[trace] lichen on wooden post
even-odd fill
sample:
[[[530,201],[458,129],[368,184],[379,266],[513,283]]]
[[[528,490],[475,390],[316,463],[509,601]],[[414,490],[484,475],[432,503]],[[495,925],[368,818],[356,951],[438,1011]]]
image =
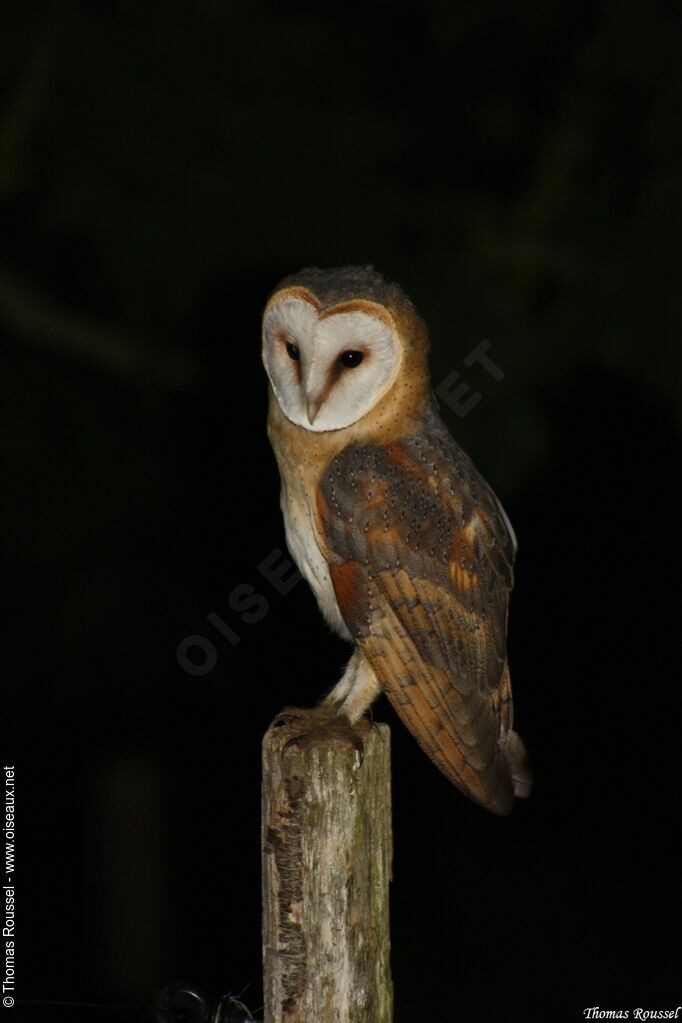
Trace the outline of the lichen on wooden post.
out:
[[[361,754],[346,733],[334,729],[318,731],[312,741],[290,743],[296,733],[290,724],[273,725],[264,737],[262,827],[263,849],[263,924],[265,1023],[391,1023],[392,1015],[388,897],[391,863],[390,732],[386,724],[368,727]]]

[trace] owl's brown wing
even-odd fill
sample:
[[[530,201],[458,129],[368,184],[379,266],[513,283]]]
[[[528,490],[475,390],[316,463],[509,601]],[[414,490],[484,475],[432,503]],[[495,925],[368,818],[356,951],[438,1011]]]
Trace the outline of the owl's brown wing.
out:
[[[360,645],[397,712],[431,759],[467,796],[495,813],[509,813],[515,795],[527,795],[530,782],[522,742],[512,730],[512,697],[506,658],[506,626],[515,544],[508,520],[495,496],[445,430],[436,414],[429,413],[422,433],[385,446],[351,445],[334,458],[320,485],[318,496],[318,526],[327,550],[336,598],[348,629]]]

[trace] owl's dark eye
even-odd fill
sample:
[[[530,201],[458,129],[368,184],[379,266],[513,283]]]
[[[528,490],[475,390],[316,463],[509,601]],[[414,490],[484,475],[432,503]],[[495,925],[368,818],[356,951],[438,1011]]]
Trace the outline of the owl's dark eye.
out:
[[[346,368],[354,368],[360,364],[363,360],[364,356],[363,352],[354,350],[347,350],[341,354],[339,360],[340,364]]]
[[[292,360],[297,361],[300,359],[300,353],[298,347],[290,342],[286,342],[286,350],[289,356]]]

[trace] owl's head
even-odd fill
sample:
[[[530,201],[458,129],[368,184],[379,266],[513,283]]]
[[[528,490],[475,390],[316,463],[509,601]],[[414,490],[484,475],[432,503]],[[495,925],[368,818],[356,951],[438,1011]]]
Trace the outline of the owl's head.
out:
[[[426,368],[427,336],[424,326],[409,300],[397,286],[386,282],[372,267],[350,267],[335,269],[307,269],[282,281],[269,299],[263,318],[262,357],[275,397],[287,420],[312,432],[341,430],[362,418],[389,394],[406,370],[415,370],[428,381]]]

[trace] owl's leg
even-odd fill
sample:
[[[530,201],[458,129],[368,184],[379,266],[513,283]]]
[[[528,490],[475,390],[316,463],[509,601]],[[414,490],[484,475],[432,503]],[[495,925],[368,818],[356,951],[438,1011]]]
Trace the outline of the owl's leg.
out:
[[[352,656],[342,677],[337,684],[322,702],[320,709],[330,709],[334,716],[345,717],[354,725],[368,709],[380,693],[380,683],[366,658],[358,647]]]
[[[341,678],[320,703],[320,709],[326,709],[335,716],[337,712],[337,708],[342,704],[352,689],[357,674],[360,661],[360,652],[357,648],[351,657]]]

